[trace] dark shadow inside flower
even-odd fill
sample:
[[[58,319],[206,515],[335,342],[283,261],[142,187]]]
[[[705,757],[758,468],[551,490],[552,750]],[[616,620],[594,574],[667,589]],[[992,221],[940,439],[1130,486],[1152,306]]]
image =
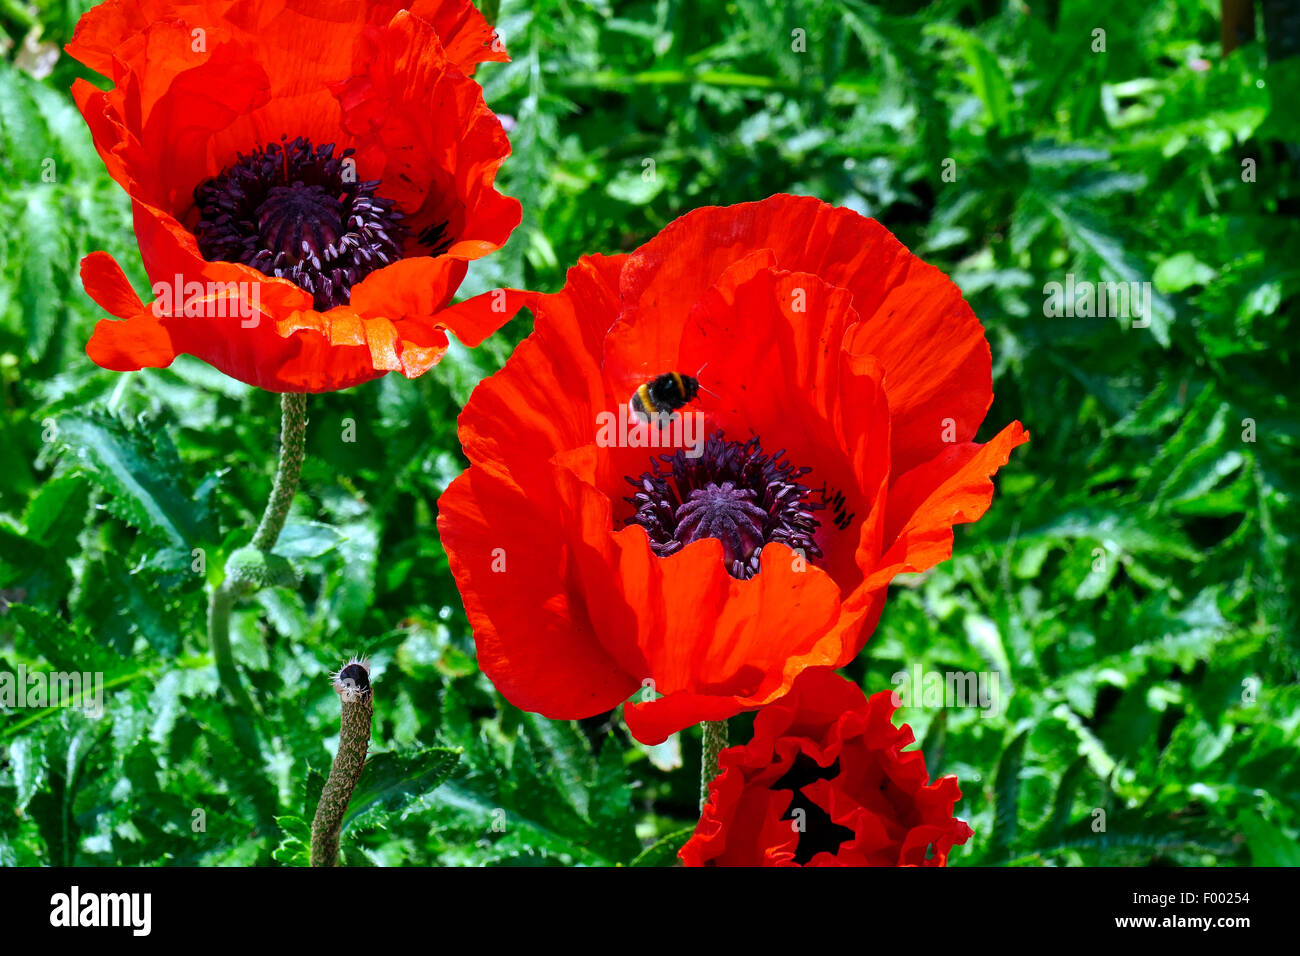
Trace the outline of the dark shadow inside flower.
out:
[[[790,768],[771,786],[772,790],[789,790],[793,792],[791,804],[781,819],[799,822],[802,827],[799,833],[794,859],[797,864],[804,865],[820,852],[835,854],[843,843],[855,839],[854,831],[833,821],[829,813],[805,795],[802,788],[819,780],[835,780],[840,774],[840,766],[838,758],[825,768],[821,767],[807,753],[799,753]]]

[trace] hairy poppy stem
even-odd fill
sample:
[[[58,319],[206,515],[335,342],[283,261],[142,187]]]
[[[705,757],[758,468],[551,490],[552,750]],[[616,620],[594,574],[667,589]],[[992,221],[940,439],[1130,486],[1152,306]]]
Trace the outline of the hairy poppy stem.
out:
[[[371,736],[373,708],[373,696],[368,677],[368,668],[364,661],[353,660],[343,667],[334,678],[334,686],[341,699],[341,725],[339,745],[313,820],[310,857],[311,867],[338,866],[341,827],[351,796],[363,770]]]
[[[307,418],[305,393],[286,393],[282,395],[281,449],[271,494],[250,546],[235,552],[227,564],[223,581],[213,588],[209,605],[208,628],[209,644],[215,660],[221,685],[237,706],[247,712],[252,711],[252,703],[240,680],[229,639],[229,617],[239,597],[271,584],[286,583],[293,578],[288,562],[270,554],[285,524],[298,484],[304,455]]]
[[[728,723],[724,720],[700,722],[703,732],[703,746],[702,751],[700,808],[702,812],[707,803],[709,795],[709,786],[718,773],[718,755],[728,746]]]
[[[260,523],[252,541],[252,546],[263,551],[270,551],[276,543],[286,521],[298,484],[305,451],[305,440],[307,420],[306,395],[302,393],[285,393],[282,398],[281,448],[279,462],[271,495]]]

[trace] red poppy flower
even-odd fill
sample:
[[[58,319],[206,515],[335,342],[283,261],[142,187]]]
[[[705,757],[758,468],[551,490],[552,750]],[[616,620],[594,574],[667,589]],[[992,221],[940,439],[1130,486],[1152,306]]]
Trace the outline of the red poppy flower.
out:
[[[990,352],[980,324],[947,277],[911,254],[879,223],[812,199],[780,195],[755,203],[691,211],[631,255],[583,257],[557,294],[534,297],[535,328],[500,372],[477,387],[460,419],[460,439],[472,466],[441,497],[439,528],[475,634],[480,666],[512,704],[554,718],[580,718],[609,710],[642,687],[664,695],[624,708],[631,733],[651,744],[699,720],[719,720],[782,697],[807,666],[840,667],[858,653],[880,614],[887,584],[899,572],[924,570],[951,555],[953,525],[980,518],[992,498],[991,476],[1027,436],[1016,422],[983,446],[972,440],[992,400]],[[665,373],[701,370],[696,408],[708,441],[658,459],[629,432],[627,442],[612,442],[603,427],[644,383]]]
[[[955,775],[930,783],[921,751],[902,751],[916,740],[909,726],[895,727],[890,720],[895,709],[891,691],[881,691],[868,699],[856,685],[822,668],[803,672],[789,696],[763,709],[755,718],[753,737],[748,745],[726,749],[719,756],[720,773],[710,784],[708,801],[693,835],[678,853],[687,866],[944,866],[952,846],[964,844],[973,832],[966,823],[953,817],[953,806],[962,797]]]
[[[72,89],[102,159],[132,199],[136,237],[157,298],[145,306],[110,256],[95,252],[82,262],[83,283],[91,297],[121,320],[100,320],[86,349],[96,364],[121,371],[168,366],[179,353],[191,353],[239,380],[274,391],[321,391],[344,388],[396,369],[413,378],[439,361],[451,330],[466,344],[475,345],[510,317],[483,298],[448,308],[471,260],[500,248],[520,219],[520,205],[492,188],[496,170],[510,150],[506,135],[469,74],[480,61],[506,59],[488,24],[467,0],[110,0],[83,16],[68,53],[114,82],[107,92],[79,79]]]

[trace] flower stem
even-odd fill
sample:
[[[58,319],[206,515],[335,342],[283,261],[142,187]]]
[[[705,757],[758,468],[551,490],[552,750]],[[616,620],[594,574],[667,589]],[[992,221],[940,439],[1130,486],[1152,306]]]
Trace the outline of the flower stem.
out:
[[[338,866],[341,827],[353,790],[362,773],[371,737],[373,706],[373,697],[365,664],[352,664],[344,666],[334,683],[341,700],[341,725],[339,745],[313,820],[310,856],[311,867]]]
[[[306,409],[306,395],[301,393],[284,393],[282,397],[281,447],[277,469],[270,498],[250,546],[260,552],[269,553],[274,546],[286,521],[298,484],[304,455],[307,418]],[[229,564],[222,583],[213,588],[209,604],[208,627],[209,645],[216,663],[220,683],[235,704],[246,712],[252,712],[252,703],[241,683],[231,648],[229,633],[230,614],[241,595],[257,589],[257,582],[249,577],[231,577]]]
[[[702,812],[707,803],[709,794],[709,785],[718,774],[718,755],[728,746],[728,725],[726,720],[718,721],[703,721],[701,725],[703,732],[703,746],[702,750],[700,808]]]
[[[228,580],[212,590],[209,606],[208,621],[209,643],[218,674],[220,684],[232,698],[235,704],[247,713],[252,711],[252,703],[239,678],[232,651],[229,636],[229,618],[237,598]]]
[[[298,484],[305,452],[306,418],[306,395],[302,393],[285,393],[282,398],[281,448],[278,466],[271,495],[260,523],[252,541],[252,546],[263,551],[270,551],[276,543],[286,521]]]

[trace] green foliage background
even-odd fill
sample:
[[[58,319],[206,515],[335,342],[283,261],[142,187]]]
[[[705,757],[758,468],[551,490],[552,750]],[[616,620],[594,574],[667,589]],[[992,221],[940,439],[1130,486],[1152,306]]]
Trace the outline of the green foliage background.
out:
[[[802,192],[873,215],[958,282],[989,330],[997,382],[990,429],[1019,417],[1034,435],[1004,471],[990,515],[958,533],[955,559],[895,587],[879,629],[849,673],[875,691],[901,669],[997,671],[1004,712],[907,707],[932,773],[958,773],[974,837],[952,864],[1300,864],[1300,659],[1296,599],[1297,390],[1295,301],[1300,290],[1299,59],[1268,64],[1256,43],[1221,57],[1216,0],[876,3],[853,0],[502,0],[498,22],[514,61],[480,68],[489,103],[515,122],[501,186],[524,203],[524,223],[503,253],[472,268],[466,295],[505,284],[554,291],[580,253],[630,250],[689,208]],[[375,750],[342,837],[347,864],[668,864],[696,817],[698,730],[651,752],[630,741],[616,714],[573,725],[514,710],[476,670],[472,638],[434,528],[437,497],[464,464],[454,432],[457,409],[529,329],[526,314],[475,352],[455,348],[441,366],[415,382],[394,376],[310,401],[308,462],[283,550],[304,572],[300,588],[267,590],[235,612],[235,650],[258,703],[251,747],[220,699],[204,636],[205,590],[231,550],[246,543],[268,493],[277,445],[277,400],[184,357],[170,369],[118,375],[93,366],[83,347],[98,312],[75,279],[79,257],[106,248],[146,290],[123,193],[108,179],[66,90],[80,68],[62,55],[42,80],[30,74],[43,44],[62,45],[89,0],[43,2],[34,12],[5,0],[0,21],[13,43],[0,70],[0,507],[0,669],[103,671],[107,714],[97,721],[71,709],[0,711],[0,864],[301,864],[310,820],[337,736],[338,704],[325,676],[354,651],[372,655],[377,692]],[[1148,329],[1110,318],[1045,318],[1042,287],[1072,272],[1082,279],[1152,281],[1158,296]],[[747,740],[749,717],[732,720],[732,741]],[[206,574],[192,570],[193,548],[205,549]],[[1106,30],[1106,52],[1093,52],[1094,29]]]

